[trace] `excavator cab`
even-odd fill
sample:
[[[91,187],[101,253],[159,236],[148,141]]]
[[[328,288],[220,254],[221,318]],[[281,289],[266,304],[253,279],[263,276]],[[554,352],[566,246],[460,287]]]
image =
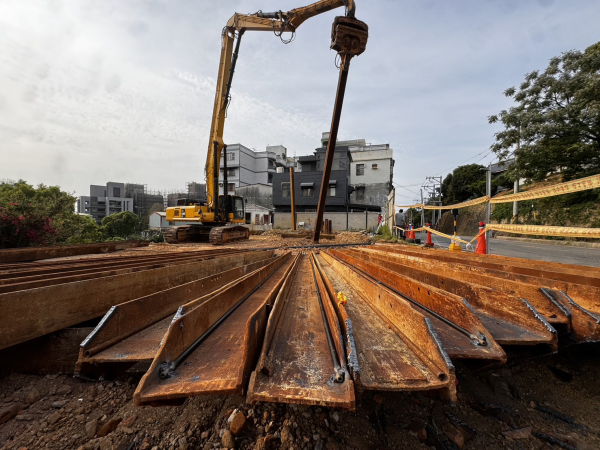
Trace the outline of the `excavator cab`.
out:
[[[225,196],[221,195],[219,197],[219,212],[223,217],[227,214],[229,216],[233,214],[232,220],[227,220],[226,222],[244,223],[245,216],[244,205],[244,201],[241,196],[227,195],[225,199]],[[225,204],[225,200],[228,203]]]

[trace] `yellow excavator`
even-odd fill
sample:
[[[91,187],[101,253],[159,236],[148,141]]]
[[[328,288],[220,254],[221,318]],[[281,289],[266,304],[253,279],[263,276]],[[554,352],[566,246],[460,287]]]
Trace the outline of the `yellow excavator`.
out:
[[[223,29],[220,62],[205,170],[207,194],[207,203],[202,205],[192,199],[180,199],[177,206],[166,208],[166,218],[167,222],[186,222],[185,225],[170,227],[165,233],[165,240],[170,243],[207,240],[216,245],[249,238],[249,229],[241,225],[245,222],[244,201],[242,197],[227,194],[226,146],[222,140],[227,109],[230,101],[230,92],[241,40],[245,31],[271,31],[285,42],[282,33],[294,33],[300,24],[309,18],[342,6],[346,7],[346,17],[355,18],[355,0],[322,0],[307,6],[284,12],[265,13],[261,11],[253,14],[234,14]],[[223,195],[219,195],[219,171],[222,153],[224,155]]]

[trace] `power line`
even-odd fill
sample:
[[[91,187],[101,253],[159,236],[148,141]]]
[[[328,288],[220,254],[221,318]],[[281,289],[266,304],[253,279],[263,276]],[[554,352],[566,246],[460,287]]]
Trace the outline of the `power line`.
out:
[[[457,167],[464,164],[469,161],[476,158],[484,153],[486,153],[486,154],[482,159],[486,157],[487,157],[488,154],[492,152],[492,150],[485,149],[487,150],[485,150],[455,166],[452,168],[447,169],[439,172],[434,175],[438,175],[448,171]],[[481,160],[480,158],[479,162]]]

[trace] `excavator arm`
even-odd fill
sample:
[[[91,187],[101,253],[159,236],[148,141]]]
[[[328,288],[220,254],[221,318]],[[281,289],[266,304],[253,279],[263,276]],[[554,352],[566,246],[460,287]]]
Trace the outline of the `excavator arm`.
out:
[[[260,11],[254,14],[234,14],[223,29],[220,61],[212,119],[205,171],[207,190],[208,209],[214,211],[218,210],[218,179],[221,155],[224,146],[223,135],[225,119],[230,97],[230,91],[241,39],[245,31],[272,31],[278,34],[285,32],[294,32],[303,22],[312,17],[342,6],[346,6],[346,15],[354,18],[355,8],[355,0],[321,0],[310,5],[285,12],[264,13]],[[224,186],[224,192],[228,189]]]

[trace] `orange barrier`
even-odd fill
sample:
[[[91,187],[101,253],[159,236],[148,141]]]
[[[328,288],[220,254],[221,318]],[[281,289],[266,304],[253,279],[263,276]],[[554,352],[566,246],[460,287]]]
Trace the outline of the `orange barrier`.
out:
[[[479,222],[479,227],[480,233],[478,234],[476,247],[475,252],[475,253],[480,254],[487,254],[487,244],[485,231],[486,227],[484,222]]]

